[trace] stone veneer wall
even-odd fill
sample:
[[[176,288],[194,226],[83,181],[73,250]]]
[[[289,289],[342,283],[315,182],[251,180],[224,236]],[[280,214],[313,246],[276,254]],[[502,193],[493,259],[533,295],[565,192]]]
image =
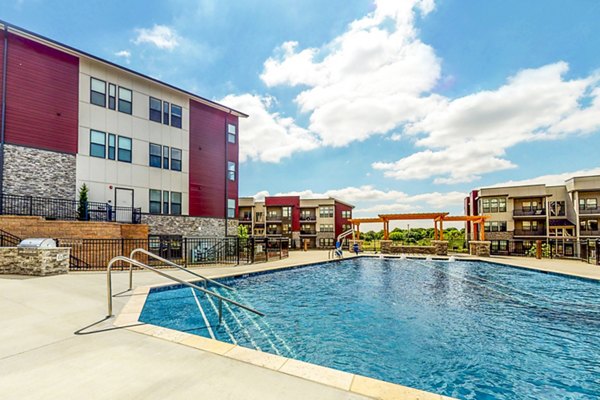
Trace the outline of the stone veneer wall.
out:
[[[348,244],[349,242],[349,251],[352,252],[354,244],[357,243],[358,245],[359,252],[362,252],[363,250],[363,246],[364,240],[355,240],[349,239]]]
[[[469,242],[469,246],[470,254],[473,255],[483,257],[489,257],[490,255],[490,249],[491,245],[490,241],[471,241]]]
[[[513,233],[515,232],[509,231],[505,232],[485,232],[485,239],[488,240],[512,240],[513,238]]]
[[[75,200],[77,195],[76,178],[76,159],[75,155],[37,149],[20,146],[5,144],[4,151],[4,193],[9,194],[23,196],[45,197]]]
[[[148,225],[150,235],[176,235],[202,237],[225,237],[225,219],[184,216],[161,215],[145,214],[142,217],[142,223]],[[237,236],[238,220],[228,220],[228,236]]]
[[[396,245],[390,240],[381,240],[381,254],[413,254],[436,255],[444,256],[448,254],[448,241],[432,241],[433,246],[423,246],[401,245]]]
[[[35,276],[45,276],[63,274],[68,273],[69,267],[69,260],[70,248],[50,248],[38,249],[28,248],[2,247],[0,250],[0,274],[28,275]]]

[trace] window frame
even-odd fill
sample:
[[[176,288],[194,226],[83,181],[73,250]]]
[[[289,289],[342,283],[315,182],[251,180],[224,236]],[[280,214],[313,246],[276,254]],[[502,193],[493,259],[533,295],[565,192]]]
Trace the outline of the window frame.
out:
[[[106,132],[98,131],[99,130],[90,129],[90,144],[89,153],[90,157],[94,157],[99,158],[106,159]],[[103,145],[98,142],[94,142],[93,139],[94,134],[101,134],[103,137]],[[94,153],[93,151],[95,145],[97,148],[102,147],[102,156],[93,154]]]
[[[162,168],[168,170],[170,165],[170,150],[169,146],[163,146],[162,149]]]
[[[228,198],[227,201],[227,218],[230,219],[235,219],[236,214],[236,201],[237,200]]]
[[[235,144],[237,141],[237,125],[228,122],[227,127],[227,139],[228,143]]]
[[[236,181],[236,163],[232,161],[228,161],[227,175],[229,181]]]
[[[133,143],[132,138],[124,136],[119,135],[117,141],[117,160],[121,162],[132,163],[132,147]],[[121,142],[122,140],[129,143],[129,148],[122,148]],[[128,158],[124,157],[123,156],[122,154],[128,155]]]
[[[170,117],[169,119],[170,113],[170,103],[166,101],[163,101],[162,112],[163,125],[169,125],[170,123]]]
[[[90,77],[90,104],[103,107],[106,108],[107,92],[107,82],[98,78]],[[96,90],[94,90],[94,81],[96,81],[101,82],[104,86],[104,88],[103,93],[99,92]],[[94,94],[96,94],[100,96],[102,96],[102,104],[100,104],[94,101]]]
[[[182,150],[177,148],[171,147],[171,164],[170,166],[171,170],[176,171],[182,171]]]
[[[181,129],[182,127],[183,113],[183,109],[182,107],[175,104],[171,103],[171,118],[170,125],[173,127]],[[174,111],[178,110],[178,113]]]
[[[152,214],[159,215],[161,214],[162,204],[162,194],[160,190],[153,189],[149,189],[149,213]],[[160,200],[153,200],[153,194],[158,194],[158,199]],[[153,205],[158,207],[158,212],[154,211],[153,210]]]
[[[155,122],[162,123],[162,102],[161,100],[151,96],[149,96],[149,120]],[[153,102],[158,104],[158,109],[154,108],[153,106]]]
[[[127,114],[132,115],[133,91],[130,89],[120,86],[119,86],[117,91],[118,105],[118,111]],[[128,100],[122,99],[121,95],[121,91],[128,92],[130,95],[130,100]]]
[[[162,168],[162,146],[158,144],[153,143],[149,143],[149,166],[155,168]],[[153,154],[153,148],[158,150],[158,154]]]
[[[182,193],[180,192],[175,192],[171,191],[171,214],[174,215],[182,215]],[[178,195],[179,197],[179,201],[176,201],[175,197]]]
[[[107,148],[107,158],[111,160],[116,160],[116,148],[117,142],[116,135],[114,134],[108,133]]]
[[[170,206],[170,195],[169,191],[162,191],[162,213],[163,215],[167,215],[169,214]]]

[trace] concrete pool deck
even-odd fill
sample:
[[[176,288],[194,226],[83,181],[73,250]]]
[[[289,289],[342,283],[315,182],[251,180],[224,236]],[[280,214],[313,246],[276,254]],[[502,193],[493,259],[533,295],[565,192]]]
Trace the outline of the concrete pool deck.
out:
[[[115,319],[103,320],[106,313],[106,273],[95,272],[26,279],[0,277],[0,313],[1,317],[0,342],[0,398],[5,399],[59,399],[81,397],[92,399],[133,398],[153,399],[198,397],[216,399],[364,399],[374,398],[425,399],[448,399],[442,396],[419,391],[401,392],[398,385],[383,386],[377,381],[366,378],[349,384],[358,390],[353,391],[317,382],[304,369],[303,363],[290,363],[285,370],[278,371],[252,364],[243,350],[236,350],[238,357],[233,358],[144,334],[112,326]],[[600,267],[569,260],[541,260],[506,257],[495,257],[486,260],[558,273],[563,273],[600,280]],[[288,259],[248,266],[194,269],[207,276],[219,276],[274,269],[325,261],[329,255],[327,251],[291,252]],[[170,283],[150,272],[135,271],[134,287]],[[118,294],[128,288],[127,272],[114,272],[113,277],[113,291]],[[132,293],[123,293],[114,298],[115,315],[119,314],[127,302],[134,301]],[[186,279],[188,275],[170,270],[171,274]],[[324,370],[315,378],[320,379],[328,373]]]

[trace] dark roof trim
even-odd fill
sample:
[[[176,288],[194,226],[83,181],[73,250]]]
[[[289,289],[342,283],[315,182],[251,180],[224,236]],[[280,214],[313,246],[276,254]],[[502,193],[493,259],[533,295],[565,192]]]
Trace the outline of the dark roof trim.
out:
[[[228,113],[237,115],[238,117],[247,118],[249,115],[216,102],[175,86],[161,81],[157,79],[130,69],[80,50],[20,27],[12,24],[0,19],[0,25],[8,27],[10,31],[17,33],[24,34],[52,44],[78,54],[95,60],[101,62],[151,81],[183,93],[208,105],[216,108]]]

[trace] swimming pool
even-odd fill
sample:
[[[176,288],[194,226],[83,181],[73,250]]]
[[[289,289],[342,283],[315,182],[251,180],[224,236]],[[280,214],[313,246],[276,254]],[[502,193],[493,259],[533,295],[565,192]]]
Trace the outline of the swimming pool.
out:
[[[209,289],[265,312],[266,317],[258,317],[239,309],[225,305],[223,322],[218,326],[217,305],[203,293],[187,288],[155,289],[150,292],[139,321],[171,328],[313,363],[454,397],[469,399],[588,399],[600,397],[600,283],[481,262],[465,261],[448,262],[438,261],[359,258],[344,261],[221,280],[236,289],[232,292],[214,286]]]

